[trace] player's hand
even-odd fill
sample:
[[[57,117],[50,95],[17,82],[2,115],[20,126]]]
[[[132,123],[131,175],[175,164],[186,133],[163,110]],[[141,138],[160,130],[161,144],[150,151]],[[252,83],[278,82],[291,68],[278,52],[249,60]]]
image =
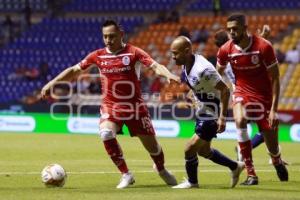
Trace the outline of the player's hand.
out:
[[[217,133],[221,133],[225,131],[226,125],[226,121],[224,117],[219,117],[217,122],[218,126]]]
[[[270,111],[269,115],[269,119],[268,119],[270,127],[273,129],[276,129],[277,128],[279,123],[278,114],[274,111]]]
[[[41,98],[43,99],[47,99],[45,98],[49,97],[50,93],[50,91],[53,86],[51,82],[50,82],[44,86],[41,91]]]
[[[167,76],[167,80],[169,84],[171,80],[173,80],[179,83],[181,82],[181,80],[179,76],[172,74],[171,75],[170,74],[168,78]]]
[[[259,28],[258,30],[258,34],[259,32],[260,36],[266,39],[270,36],[271,31],[270,26],[265,24],[264,26],[263,24],[263,27],[262,32]]]
[[[176,103],[176,107],[180,109],[186,109],[194,107],[193,106],[193,104],[185,101],[181,101]]]

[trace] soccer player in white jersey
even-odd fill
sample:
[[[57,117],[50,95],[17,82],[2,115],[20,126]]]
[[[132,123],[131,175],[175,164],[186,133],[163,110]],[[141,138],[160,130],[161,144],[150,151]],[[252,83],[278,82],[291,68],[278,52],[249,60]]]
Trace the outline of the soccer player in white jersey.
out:
[[[140,140],[152,159],[155,167],[160,177],[169,185],[176,185],[177,182],[174,176],[165,168],[164,161],[164,154],[162,149],[155,136],[155,134],[147,108],[141,96],[141,89],[139,77],[139,70],[136,66],[137,61],[147,67],[151,67],[157,75],[160,75],[179,82],[180,78],[172,74],[163,66],[153,60],[146,52],[139,48],[130,44],[123,43],[124,32],[118,23],[112,20],[108,20],[103,23],[102,29],[103,39],[106,47],[93,51],[77,64],[68,68],[43,87],[41,93],[44,98],[48,95],[52,87],[60,81],[67,81],[73,79],[83,71],[95,65],[99,69],[103,94],[103,98],[101,104],[101,114],[99,134],[103,142],[106,152],[122,175],[120,182],[117,186],[118,189],[126,188],[135,182],[134,175],[129,171],[120,145],[117,140],[116,135],[121,129],[124,124],[128,127],[131,136],[137,136]]]
[[[202,56],[193,54],[192,49],[192,43],[187,37],[179,36],[172,42],[171,47],[172,56],[177,65],[183,65],[181,80],[188,84],[194,95],[195,100],[199,102],[195,129],[195,133],[185,148],[185,166],[188,178],[188,179],[173,188],[179,189],[199,187],[198,180],[198,155],[210,160],[220,165],[228,167],[231,172],[231,188],[235,187],[238,182],[240,173],[244,168],[244,164],[241,162],[234,161],[227,157],[217,150],[211,147],[211,140],[218,135],[216,133],[222,133],[225,129],[225,121],[230,93],[229,89],[223,81],[221,77],[215,69],[213,65]]]

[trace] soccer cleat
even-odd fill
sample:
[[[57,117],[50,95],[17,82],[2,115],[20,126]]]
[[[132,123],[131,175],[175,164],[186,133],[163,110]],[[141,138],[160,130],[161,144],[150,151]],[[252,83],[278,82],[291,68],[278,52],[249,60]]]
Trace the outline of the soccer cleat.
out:
[[[199,188],[199,184],[197,183],[198,184],[194,184],[190,183],[187,179],[183,179],[185,180],[181,183],[177,185],[172,187],[174,189],[184,189],[195,188]]]
[[[160,177],[162,178],[167,185],[173,185],[171,186],[177,185],[177,181],[174,175],[169,172],[169,171],[165,169],[163,170],[162,170],[158,172]]]
[[[274,165],[274,166],[276,170],[277,174],[278,178],[279,176],[280,181],[288,181],[288,171],[284,163],[280,163],[282,164]]]
[[[230,173],[231,177],[231,188],[234,188],[238,182],[239,181],[239,177],[241,173],[245,167],[245,164],[243,162],[239,162],[238,160],[237,164],[237,168],[236,169],[231,171]]]
[[[235,151],[237,155],[237,161],[243,162],[241,161],[243,161],[243,157],[240,151],[240,147],[238,145],[235,147]]]
[[[246,180],[242,183],[239,185],[249,185],[247,186],[254,185],[258,185],[258,177],[256,176],[248,176]]]
[[[289,163],[287,161],[281,160],[284,165],[289,165]],[[272,165],[273,165],[271,157],[269,160],[269,164]]]
[[[120,183],[115,187],[118,189],[122,189],[128,187],[130,185],[134,184],[135,181],[132,173],[128,172],[128,173],[123,174],[120,180]]]
[[[164,181],[167,185],[173,185],[171,186],[177,185],[177,181],[174,175],[169,172],[168,170],[164,169],[160,171],[158,171],[156,166],[154,163],[153,166],[154,171],[158,172],[159,175]]]

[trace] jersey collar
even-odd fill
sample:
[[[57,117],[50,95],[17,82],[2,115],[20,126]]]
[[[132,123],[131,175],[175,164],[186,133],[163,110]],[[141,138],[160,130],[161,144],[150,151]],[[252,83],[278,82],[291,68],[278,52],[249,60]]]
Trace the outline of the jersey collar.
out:
[[[114,53],[110,51],[107,47],[105,48],[107,53],[114,54],[115,55],[121,52],[126,46],[126,44],[122,42],[122,48],[115,52]]]
[[[252,35],[248,35],[250,39],[249,45],[245,48],[243,50],[239,45],[235,44],[234,47],[238,50],[242,52],[246,52],[249,48],[250,50],[251,45],[252,47],[253,40],[253,36]]]

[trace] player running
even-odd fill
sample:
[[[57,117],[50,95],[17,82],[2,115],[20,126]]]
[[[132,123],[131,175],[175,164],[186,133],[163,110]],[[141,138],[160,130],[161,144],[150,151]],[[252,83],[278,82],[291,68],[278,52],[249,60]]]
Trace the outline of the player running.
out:
[[[243,185],[258,185],[258,179],[253,165],[252,154],[252,147],[250,139],[247,133],[247,122],[249,118],[257,123],[260,132],[262,133],[274,166],[281,181],[288,181],[288,172],[281,158],[281,154],[278,142],[278,124],[277,111],[280,86],[279,79],[278,63],[272,46],[268,41],[258,36],[248,34],[247,30],[246,17],[241,14],[235,14],[227,18],[227,29],[232,39],[227,42],[219,49],[217,57],[217,68],[221,75],[229,62],[231,66],[235,77],[235,83],[236,87],[234,91],[233,105],[233,110],[237,128],[237,134],[240,150],[246,166],[248,176]]]
[[[197,174],[198,170],[198,155],[210,160],[220,165],[228,167],[231,172],[231,188],[235,187],[238,182],[240,173],[244,168],[244,163],[234,161],[227,157],[217,150],[211,147],[211,142],[212,138],[216,137],[217,133],[222,133],[225,129],[225,117],[226,117],[230,91],[212,64],[202,56],[193,54],[191,41],[187,37],[182,36],[178,37],[172,42],[171,47],[172,56],[177,65],[183,65],[182,76],[182,81],[186,83],[190,87],[195,99],[194,101],[198,101],[197,109],[198,109],[195,130],[195,134],[187,144],[185,150],[185,166],[188,177],[188,179],[173,188],[180,189],[199,187]]]
[[[121,27],[114,20],[108,20],[103,23],[102,29],[103,39],[106,47],[101,49],[95,50],[79,63],[73,66],[68,68],[47,84],[43,88],[41,93],[44,98],[48,95],[52,87],[57,83],[61,81],[68,81],[74,78],[83,71],[93,66],[97,66],[100,72],[101,84],[103,95],[100,112],[101,112],[100,127],[99,134],[104,144],[105,149],[113,162],[122,174],[120,182],[116,188],[121,189],[127,187],[135,182],[134,176],[129,170],[125,161],[122,150],[116,138],[116,134],[121,128],[125,124],[129,129],[131,136],[137,136],[141,141],[143,145],[150,155],[154,162],[159,175],[168,185],[177,185],[175,177],[164,167],[164,154],[162,149],[156,139],[155,134],[147,108],[141,96],[141,91],[139,77],[139,70],[136,66],[137,61],[153,69],[157,75],[163,76],[170,80],[180,81],[180,78],[170,73],[164,66],[157,63],[145,52],[139,48],[132,45],[123,43],[123,39],[124,33]]]

